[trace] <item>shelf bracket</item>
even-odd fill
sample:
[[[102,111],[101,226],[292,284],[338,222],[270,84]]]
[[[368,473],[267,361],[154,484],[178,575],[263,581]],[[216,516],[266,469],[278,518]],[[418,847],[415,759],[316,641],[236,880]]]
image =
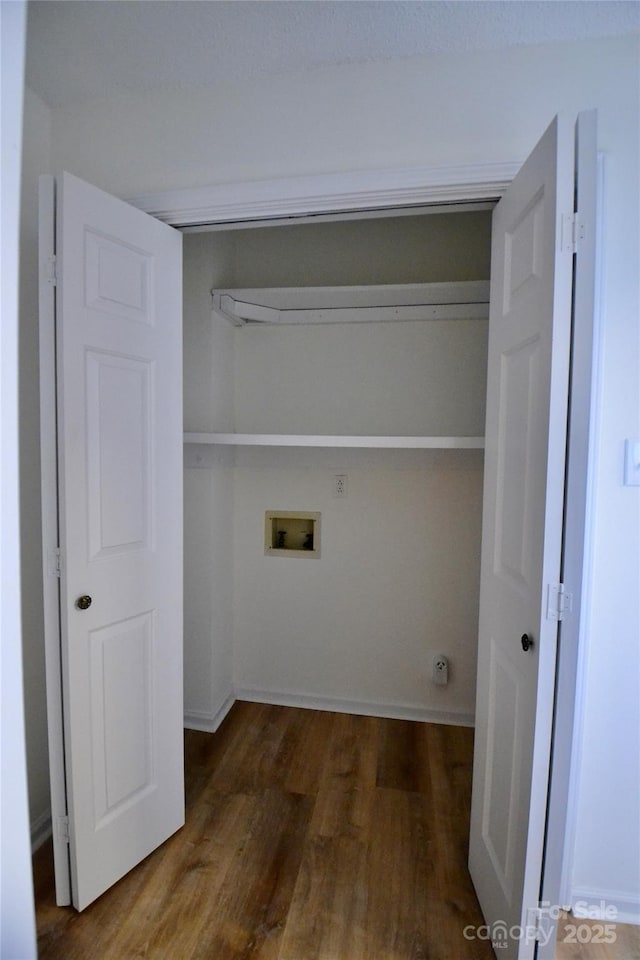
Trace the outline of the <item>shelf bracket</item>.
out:
[[[281,318],[281,310],[257,304],[237,300],[227,294],[220,295],[213,292],[214,307],[236,326],[244,326],[247,322],[270,323],[278,323]]]

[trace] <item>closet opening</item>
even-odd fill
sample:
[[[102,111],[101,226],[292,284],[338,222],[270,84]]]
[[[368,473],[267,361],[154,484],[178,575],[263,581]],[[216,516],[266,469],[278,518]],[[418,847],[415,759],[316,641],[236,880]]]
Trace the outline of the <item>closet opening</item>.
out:
[[[570,360],[572,252],[559,232],[557,210],[570,209],[572,178],[565,175],[563,205],[544,185],[558,182],[557,121],[553,122],[496,211],[494,236],[489,208],[454,210],[283,224],[246,224],[185,235],[184,271],[185,717],[177,698],[173,727],[214,733],[236,700],[307,707],[346,714],[473,726],[476,675],[487,352],[487,295],[470,297],[468,285],[486,289],[494,246],[496,296],[492,316],[488,416],[491,456],[487,458],[488,565],[497,555],[503,579],[526,584],[529,531],[539,529],[549,556],[534,557],[543,586],[533,582],[524,599],[534,604],[534,650],[557,629],[544,622],[540,600],[556,583],[562,531],[559,523],[540,524],[528,506],[546,505],[551,492],[560,509],[565,445],[564,367],[554,366],[555,299],[561,300],[562,359]],[[272,524],[270,549],[283,551],[275,562],[265,550],[265,517],[322,517],[322,550],[312,565],[287,554],[285,522]],[[496,711],[488,726],[480,716],[476,770],[485,768],[482,736],[498,727],[501,739],[491,741],[507,759],[521,729]],[[67,190],[88,191],[126,221],[128,206],[64,174]],[[537,347],[550,375],[559,369],[546,405],[535,401],[546,388],[529,356]],[[530,659],[507,678],[507,714],[518,700],[510,694],[520,680],[531,690]],[[514,764],[495,783],[491,802],[499,824]],[[524,849],[518,864],[528,870],[525,902],[533,902],[540,873]],[[171,435],[176,492],[181,474],[178,395]],[[316,549],[316,530],[310,529],[295,550]],[[535,796],[539,814],[548,794],[541,778]],[[546,621],[560,619],[561,609],[547,601]],[[322,291],[322,303],[304,302],[310,291]],[[158,302],[172,304],[173,281]],[[181,391],[176,369],[164,381]],[[180,328],[169,321],[165,346]],[[164,353],[179,364],[179,344]],[[527,497],[532,474],[540,497]],[[553,461],[545,459],[547,440],[553,440]],[[511,308],[516,299],[525,303],[517,318]],[[180,268],[177,255],[171,262],[175,281]],[[179,251],[175,232],[163,235]],[[399,298],[377,300],[393,288]],[[522,840],[515,817],[508,826]],[[502,459],[493,477],[495,449]],[[357,291],[360,303],[343,302]]]
[[[191,728],[214,731],[235,699],[449,723],[473,725],[477,646],[489,280],[492,202],[400,209],[184,229],[185,611],[185,724]],[[322,552],[315,564],[299,564],[285,554],[277,564],[264,554],[264,520],[267,511],[322,513]],[[448,684],[433,683],[433,660],[439,654],[449,661]],[[250,300],[259,319],[244,322],[228,310]],[[347,491],[335,496],[336,477]]]

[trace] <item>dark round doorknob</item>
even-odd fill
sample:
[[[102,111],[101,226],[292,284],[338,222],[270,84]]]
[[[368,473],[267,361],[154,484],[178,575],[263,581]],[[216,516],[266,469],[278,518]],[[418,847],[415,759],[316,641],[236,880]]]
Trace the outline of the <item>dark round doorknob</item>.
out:
[[[78,609],[83,611],[88,609],[92,603],[92,597],[88,595],[84,595],[79,597],[76,601],[76,606]]]
[[[521,643],[523,651],[527,652],[532,645],[533,647],[533,641],[526,633],[521,636]]]

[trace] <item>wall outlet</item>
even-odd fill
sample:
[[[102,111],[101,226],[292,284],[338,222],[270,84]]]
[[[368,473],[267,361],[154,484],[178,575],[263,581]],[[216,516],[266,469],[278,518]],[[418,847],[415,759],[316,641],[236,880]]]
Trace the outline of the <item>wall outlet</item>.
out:
[[[333,498],[347,498],[347,475],[341,474],[343,475],[334,475],[333,482]]]
[[[436,654],[433,659],[432,666],[432,680],[435,685],[447,685],[448,681],[449,664],[448,659],[445,655],[440,654]]]

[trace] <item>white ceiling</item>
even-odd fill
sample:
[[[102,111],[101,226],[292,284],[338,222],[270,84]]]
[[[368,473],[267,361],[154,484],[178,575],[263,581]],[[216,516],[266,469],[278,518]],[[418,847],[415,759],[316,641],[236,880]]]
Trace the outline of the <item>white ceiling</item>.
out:
[[[301,71],[319,66],[464,51],[623,34],[640,29],[640,2],[634,0],[384,0],[137,0],[33,0],[29,4],[27,82],[50,107],[69,106],[100,98],[159,89],[209,86]]]

